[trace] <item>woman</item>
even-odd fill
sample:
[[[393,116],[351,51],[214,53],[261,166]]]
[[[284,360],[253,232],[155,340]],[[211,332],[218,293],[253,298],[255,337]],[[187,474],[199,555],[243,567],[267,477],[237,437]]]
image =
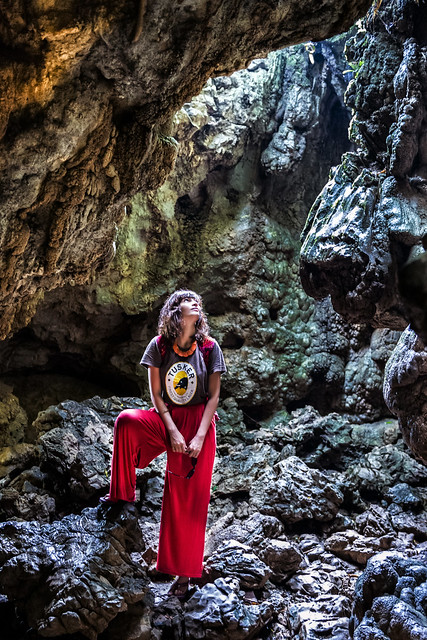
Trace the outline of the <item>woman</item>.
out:
[[[119,415],[115,426],[110,491],[104,501],[112,503],[122,500],[131,502],[135,500],[136,468],[144,468],[157,456],[167,450],[167,465],[162,508],[157,571],[178,576],[168,592],[182,599],[186,594],[190,578],[202,576],[206,522],[216,444],[215,431],[215,416],[220,390],[220,375],[226,371],[223,355],[216,341],[209,337],[209,330],[200,297],[192,291],[178,290],[167,299],[160,313],[158,328],[159,335],[151,340],[140,362],[148,369],[150,392],[153,408],[149,410],[126,410]]]

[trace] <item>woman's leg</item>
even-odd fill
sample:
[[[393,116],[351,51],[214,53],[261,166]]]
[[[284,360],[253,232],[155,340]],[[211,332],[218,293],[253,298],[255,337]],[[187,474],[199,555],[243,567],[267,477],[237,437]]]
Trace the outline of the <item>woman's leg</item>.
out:
[[[198,457],[194,474],[189,480],[178,476],[185,476],[192,468],[191,458],[186,454],[173,453],[168,446],[168,465],[166,473],[162,510],[159,549],[157,567],[160,572],[181,576],[198,577],[202,576],[206,523],[210,496],[212,472],[216,448],[215,425],[213,420],[211,426],[206,435],[202,450]],[[204,405],[193,405],[195,406],[173,408],[172,417],[188,444],[197,431],[204,411]],[[168,473],[168,469],[176,475]]]
[[[144,468],[156,457],[165,451],[167,447],[166,430],[162,420],[155,410],[147,410],[134,409],[121,412],[115,423],[111,472],[110,489],[108,501],[113,502],[120,500],[135,502],[136,468]]]

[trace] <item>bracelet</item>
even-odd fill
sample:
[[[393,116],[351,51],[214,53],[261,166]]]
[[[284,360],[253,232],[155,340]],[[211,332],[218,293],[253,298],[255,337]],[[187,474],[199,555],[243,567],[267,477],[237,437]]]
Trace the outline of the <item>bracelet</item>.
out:
[[[161,412],[160,413],[162,414],[169,413],[169,409],[167,409]]]

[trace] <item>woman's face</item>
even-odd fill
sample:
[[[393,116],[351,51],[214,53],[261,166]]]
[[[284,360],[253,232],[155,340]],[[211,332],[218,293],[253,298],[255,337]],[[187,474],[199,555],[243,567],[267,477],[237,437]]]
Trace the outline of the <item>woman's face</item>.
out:
[[[180,307],[181,311],[182,319],[184,322],[188,320],[193,320],[194,322],[198,320],[200,313],[200,306],[197,300],[189,296],[182,299],[180,303]]]

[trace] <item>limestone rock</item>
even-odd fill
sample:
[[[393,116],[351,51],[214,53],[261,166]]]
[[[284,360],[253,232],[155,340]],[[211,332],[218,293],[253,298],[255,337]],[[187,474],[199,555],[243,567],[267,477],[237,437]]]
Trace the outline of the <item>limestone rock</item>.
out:
[[[108,491],[109,483],[108,474],[111,460],[113,432],[112,405],[115,418],[123,407],[141,407],[146,405],[137,399],[129,400],[125,406],[122,400],[115,399],[115,403],[105,402],[106,410],[99,406],[100,413],[91,408],[91,403],[77,403],[73,401],[64,402],[41,413],[34,424],[41,434],[39,441],[42,448],[41,461],[42,469],[49,473],[51,479],[55,484],[58,495],[71,500],[84,501],[96,494]]]
[[[271,580],[275,583],[280,583],[296,572],[303,560],[303,556],[295,543],[285,540],[271,539],[265,541],[259,553],[259,557],[265,562],[272,571]]]
[[[128,604],[140,601],[146,594],[146,579],[143,570],[131,560],[129,552],[141,550],[141,537],[135,512],[130,505],[114,522],[107,522],[101,512],[94,509],[86,509],[79,515],[71,515],[49,525],[40,525],[34,522],[22,523],[10,522],[0,525],[2,544],[0,550],[0,589],[24,611],[30,625],[34,627],[40,635],[49,637],[67,634],[80,633],[91,640],[95,640],[97,636],[119,612],[126,610]]]
[[[231,640],[242,640],[247,637],[252,637],[267,625],[273,614],[271,602],[265,601],[258,605],[244,605],[238,594],[239,584],[237,580],[232,578],[218,578],[215,582],[206,585],[192,596],[186,605],[184,617],[186,633],[188,638],[204,638],[212,640],[218,640],[225,637]]]
[[[343,500],[343,496],[335,481],[319,471],[308,467],[298,457],[293,456],[276,464],[274,468],[265,472],[254,482],[250,492],[250,501],[253,506],[262,513],[275,516],[287,523],[292,523],[309,518],[321,521],[331,520],[336,514]]]
[[[394,533],[388,533],[379,537],[369,537],[361,535],[354,531],[349,530],[344,532],[337,532],[327,539],[325,543],[325,548],[329,551],[344,559],[360,565],[365,565],[368,559],[380,551],[389,549],[395,537]]]
[[[289,611],[293,638],[303,639],[318,640],[325,637],[332,637],[337,640],[346,640],[348,637],[348,618],[351,608],[350,601],[346,598],[342,596],[329,597],[321,596],[314,602],[304,602],[295,604],[291,606]]]
[[[220,577],[235,577],[239,580],[241,587],[249,589],[259,589],[263,587],[272,573],[268,566],[255,555],[249,546],[242,544],[235,540],[229,540],[221,545],[208,559],[205,565],[214,580]]]
[[[370,559],[366,569],[357,581],[355,593],[355,601],[351,624],[352,636],[355,640],[375,640],[380,637],[386,640],[397,637],[401,640],[424,639],[427,635],[427,618],[425,608],[425,601],[427,577],[426,557],[414,558],[405,558],[402,554],[383,552]]]
[[[18,2],[10,2],[2,15],[4,48],[7,52],[1,75],[5,98],[0,114],[0,134],[3,140],[1,172],[2,212],[2,252],[3,296],[1,336],[28,322],[45,291],[62,285],[86,282],[106,264],[114,253],[115,224],[124,216],[124,205],[138,189],[152,189],[164,180],[174,161],[177,148],[170,136],[170,117],[213,75],[225,74],[248,64],[250,59],[287,45],[309,39],[320,40],[348,28],[370,5],[366,0],[348,0],[338,6],[330,0],[318,7],[314,21],[308,8],[303,19],[298,2],[291,1],[280,7],[237,4],[223,0],[213,6],[206,2],[177,5],[172,2],[158,6],[105,0],[88,12],[85,5],[74,7],[55,2],[48,13],[31,1],[24,16]]]
[[[412,247],[419,246],[426,232],[424,215],[425,199],[423,171],[422,167],[425,162],[425,146],[421,124],[425,107],[422,96],[426,81],[425,75],[417,72],[423,45],[422,35],[416,31],[421,15],[416,3],[385,2],[373,10],[347,47],[347,56],[355,73],[346,95],[347,104],[355,110],[351,128],[351,136],[358,146],[357,154],[348,154],[315,204],[307,222],[302,253],[302,275],[305,288],[316,297],[331,294],[334,308],[347,317],[359,322],[370,320],[379,326],[401,329],[407,324],[407,316],[395,283],[398,271],[404,261],[394,252],[400,242],[405,246],[406,256]],[[418,150],[423,160],[414,165]],[[411,180],[401,180],[409,174]]]
[[[362,490],[373,491],[385,495],[390,487],[399,482],[404,482],[413,485],[421,484],[427,476],[427,471],[426,467],[415,460],[405,451],[393,445],[389,444],[379,447],[375,447],[369,452],[361,456],[358,462],[352,463],[346,472],[350,484]]]
[[[26,414],[20,406],[17,398],[11,393],[12,389],[6,385],[0,383],[0,456],[2,447],[8,447],[23,441],[27,421]],[[2,466],[1,461],[0,466]]]
[[[384,379],[384,398],[391,411],[397,415],[404,439],[416,456],[422,461],[427,462],[427,405],[425,392],[427,371],[427,351],[415,332],[409,326],[402,335],[387,364]]]

